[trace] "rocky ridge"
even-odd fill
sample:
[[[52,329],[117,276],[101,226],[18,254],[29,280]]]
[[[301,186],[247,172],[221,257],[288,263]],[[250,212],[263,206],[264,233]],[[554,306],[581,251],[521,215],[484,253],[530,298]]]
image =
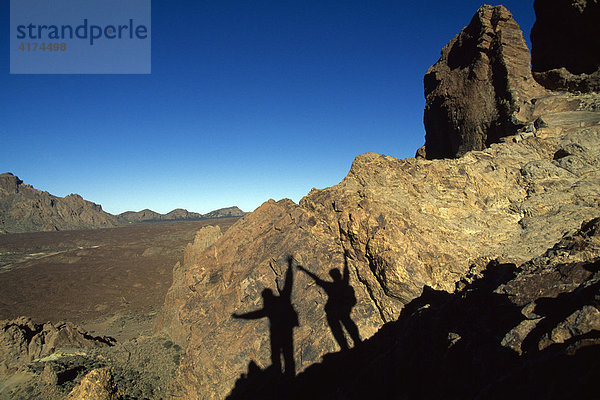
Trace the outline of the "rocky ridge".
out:
[[[176,209],[166,214],[161,214],[148,209],[136,212],[130,211],[115,215],[103,211],[101,206],[86,200],[76,194],[71,194],[63,198],[38,190],[27,184],[11,173],[2,173],[0,177],[0,232],[7,233],[16,233],[42,231],[55,231],[114,227],[143,222],[197,220],[207,218],[238,217],[246,214],[237,207],[229,207],[212,211],[204,215],[196,212],[190,212],[184,209]]]
[[[71,194],[63,198],[36,189],[29,185],[24,184],[19,178],[10,173],[2,173],[0,177],[0,230],[8,232],[46,231],[83,229],[93,227],[114,227],[119,225],[116,217],[103,211],[100,205],[85,200],[77,194]]]
[[[293,255],[292,268],[301,265],[323,279],[328,279],[328,270],[342,267],[347,254],[350,282],[357,300],[351,315],[363,339],[385,335],[383,328],[400,322],[415,303],[433,293],[441,299],[462,298],[461,290],[473,289],[471,277],[484,276],[490,262],[531,271],[526,262],[550,249],[566,235],[575,232],[583,222],[597,217],[600,200],[600,97],[597,93],[577,94],[545,91],[530,78],[523,79],[523,38],[504,8],[484,6],[477,12],[470,38],[456,38],[443,51],[449,53],[456,43],[477,43],[496,48],[495,63],[481,63],[491,52],[464,51],[464,71],[488,70],[492,64],[506,68],[501,77],[485,82],[493,106],[509,105],[502,114],[492,110],[483,120],[484,134],[494,124],[508,124],[513,128],[496,137],[498,143],[483,142],[485,148],[465,149],[461,158],[444,160],[400,159],[373,153],[357,156],[347,177],[331,188],[311,191],[298,205],[289,200],[269,201],[238,222],[207,249],[188,252],[165,304],[165,325],[173,339],[186,349],[170,389],[172,397],[201,398],[223,398],[244,383],[244,377],[257,376],[249,386],[273,388],[270,366],[269,321],[244,321],[231,318],[232,313],[244,313],[263,308],[261,294],[266,287],[277,293],[286,278],[287,258]],[[339,348],[330,331],[325,311],[329,296],[305,273],[295,273],[291,301],[300,319],[293,336],[298,381],[314,382],[319,377],[303,378]],[[428,102],[432,113],[450,112],[476,97],[480,83],[467,77],[458,96],[450,91],[437,102]],[[513,317],[495,332],[493,338],[502,333],[503,347],[518,354],[518,336],[528,336],[540,320],[524,323]],[[400,353],[375,352],[374,358],[401,359],[413,347],[405,345]],[[460,343],[465,333],[449,331],[436,343]],[[579,276],[565,291],[575,290],[596,272],[589,264],[588,273]],[[434,307],[435,320],[447,317],[455,305]],[[350,390],[336,386],[334,398],[356,398]],[[556,339],[581,318],[567,316]],[[581,312],[591,318],[588,327],[597,326],[593,308]],[[468,307],[485,308],[485,301],[475,296]],[[416,350],[410,368],[428,357]],[[489,317],[481,320],[482,330],[495,329]],[[469,356],[480,360],[485,354],[486,344]],[[513,279],[514,274],[491,288],[486,284],[486,293]],[[356,389],[364,380],[355,378],[347,387]],[[586,262],[600,256],[594,245]],[[402,330],[392,330],[394,338],[411,334]],[[509,363],[517,374],[521,360]],[[336,366],[347,365],[343,352]],[[498,102],[498,93],[511,93]],[[555,276],[544,284],[553,288]],[[477,123],[477,112],[467,117]],[[527,299],[527,304],[537,301],[535,296]],[[460,364],[444,364],[449,370]],[[521,307],[526,303],[514,304],[508,308]]]

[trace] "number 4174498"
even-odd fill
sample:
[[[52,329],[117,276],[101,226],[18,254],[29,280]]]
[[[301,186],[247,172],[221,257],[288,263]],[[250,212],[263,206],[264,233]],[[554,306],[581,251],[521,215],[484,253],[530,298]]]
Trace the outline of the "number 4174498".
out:
[[[47,51],[51,52],[66,51],[67,48],[66,43],[49,43],[21,42],[18,48],[21,51]]]

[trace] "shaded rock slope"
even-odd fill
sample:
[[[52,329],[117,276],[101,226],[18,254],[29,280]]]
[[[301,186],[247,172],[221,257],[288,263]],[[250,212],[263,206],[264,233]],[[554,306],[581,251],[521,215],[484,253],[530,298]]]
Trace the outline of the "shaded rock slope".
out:
[[[465,384],[466,396],[452,395],[448,398],[487,397],[484,381],[503,378],[494,368],[508,367],[519,380],[518,370],[530,362],[518,357],[521,338],[540,321],[523,322],[518,315],[525,303],[511,303],[516,296],[526,296],[517,285],[496,296],[484,278],[485,290],[478,296],[478,284],[468,283],[469,277],[481,275],[491,260],[523,269],[518,276],[505,279],[515,285],[530,272],[532,286],[546,267],[535,268],[523,265],[580,227],[582,223],[598,216],[600,200],[600,95],[593,93],[582,95],[544,91],[523,71],[526,47],[503,47],[507,38],[523,39],[504,8],[484,6],[476,13],[474,37],[452,41],[496,46],[495,63],[505,69],[498,79],[488,80],[491,103],[518,106],[487,114],[480,126],[484,133],[496,126],[513,126],[513,135],[506,131],[485,149],[466,152],[461,158],[444,160],[404,159],[369,153],[356,158],[347,176],[337,186],[312,191],[297,204],[289,200],[269,201],[231,227],[223,236],[207,248],[188,252],[166,300],[163,325],[174,340],[186,349],[169,392],[175,398],[222,398],[229,394],[242,373],[257,374],[259,383],[274,358],[292,345],[298,382],[308,379],[304,389],[319,398],[319,386],[307,390],[311,382],[321,382],[334,398],[359,398],[351,393],[394,385],[396,380],[375,368],[378,358],[398,366],[398,377],[416,366],[412,390],[389,389],[400,398],[428,398],[415,391],[426,387],[435,395],[436,387],[430,383],[428,350],[437,361],[446,354],[447,342],[457,343],[459,352],[440,365],[450,371],[466,356],[474,363],[454,372],[475,373],[476,385],[471,389],[463,378],[454,385]],[[392,335],[391,341],[406,334],[393,327],[410,316],[412,306],[430,295],[441,298],[426,319],[417,319],[415,323],[433,327],[439,318],[446,322],[432,332],[432,349],[403,345],[399,353],[385,353],[379,346],[380,338],[365,342],[373,371],[367,375],[374,385],[349,380],[348,390],[335,384],[339,372],[323,384],[333,369],[356,365],[344,356],[327,364],[328,355],[344,345],[331,334],[341,312],[335,309],[327,284],[345,265],[356,302],[350,314],[363,339]],[[432,113],[450,112],[478,98],[478,81],[464,79],[462,92],[449,91],[445,101],[428,103]],[[527,350],[532,342],[580,334],[565,333],[584,320],[598,323],[594,310],[587,307],[581,316],[561,315],[564,329],[527,340]],[[576,292],[595,271],[589,264],[575,281],[562,281],[558,272],[537,283]],[[282,327],[282,311],[272,313],[274,302],[286,295],[285,287],[293,279],[290,301],[299,323]],[[481,60],[490,51],[464,51],[460,58],[465,71],[492,68]],[[481,330],[468,333],[468,321],[449,333],[453,312],[480,320]],[[474,311],[488,306],[506,311],[506,320],[494,322],[492,315],[473,316]],[[323,378],[309,375],[325,355]],[[487,349],[498,350],[498,361],[486,356]],[[530,363],[543,362],[548,353],[542,353]],[[559,293],[540,288],[542,295],[555,296]],[[499,102],[497,95],[509,91],[510,96]],[[297,271],[298,264],[315,275]],[[497,335],[507,340],[498,348]],[[232,314],[245,315],[247,319],[232,318]],[[405,351],[412,364],[403,363]],[[538,298],[529,296],[527,305]],[[272,351],[270,338],[276,341]]]
[[[593,91],[600,91],[600,23],[600,2],[596,0],[536,0],[534,4],[536,15],[536,21],[531,33],[532,51],[532,68],[535,79],[547,88],[555,90],[564,90],[588,92]]]
[[[136,212],[130,211],[115,215],[103,211],[101,206],[86,200],[76,194],[71,194],[63,198],[51,195],[47,192],[38,190],[27,184],[11,173],[2,173],[0,177],[0,233],[15,233],[45,231],[56,231],[116,227],[133,223],[167,221],[196,220],[207,218],[238,217],[246,214],[237,207],[222,208],[208,213],[204,215],[182,209],[176,209],[166,214],[161,214],[148,209]]]
[[[597,97],[584,98],[558,94],[537,101],[538,107],[547,106],[539,117],[541,127],[534,134],[522,133],[483,151],[471,152],[456,160],[396,159],[388,156],[369,154],[357,157],[348,175],[339,185],[323,190],[314,190],[297,205],[288,200],[269,201],[231,227],[214,245],[189,257],[182,266],[174,297],[167,299],[164,308],[177,316],[170,324],[172,337],[187,348],[172,389],[174,394],[197,398],[222,398],[251,359],[262,369],[271,364],[268,320],[246,321],[231,319],[231,313],[252,311],[262,308],[261,292],[266,288],[275,290],[283,285],[288,255],[294,255],[293,265],[301,264],[327,281],[330,269],[343,267],[345,251],[349,253],[350,282],[358,300],[351,315],[364,339],[372,336],[383,324],[396,320],[404,306],[421,295],[424,286],[452,293],[456,282],[471,272],[481,269],[493,258],[519,265],[544,251],[586,220],[597,216],[600,199],[600,113],[587,111],[558,111],[568,103],[576,109],[597,101]],[[319,361],[323,355],[339,349],[331,334],[324,310],[328,297],[307,275],[296,272],[291,300],[299,314],[299,325],[294,334],[296,368],[299,372]]]
[[[520,266],[491,262],[481,273],[457,283],[457,291],[450,293],[426,287],[421,295],[406,305],[397,320],[387,323],[374,335],[359,346],[349,351],[327,354],[322,361],[311,366],[292,380],[283,380],[270,369],[261,369],[253,362],[239,378],[227,399],[363,399],[367,398],[394,399],[588,399],[597,398],[596,386],[600,375],[600,321],[598,308],[600,300],[600,219],[594,219],[541,255]]]

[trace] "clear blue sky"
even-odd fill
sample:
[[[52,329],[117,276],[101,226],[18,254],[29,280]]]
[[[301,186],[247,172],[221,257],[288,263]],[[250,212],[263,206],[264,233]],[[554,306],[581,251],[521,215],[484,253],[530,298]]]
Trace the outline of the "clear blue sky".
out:
[[[163,213],[178,207],[200,212],[236,205],[249,212],[268,199],[292,198],[296,202],[313,187],[322,188],[334,185],[346,175],[355,156],[370,151],[402,158],[411,157],[424,142],[423,113],[423,77],[428,67],[438,60],[441,48],[467,24],[482,3],[478,0],[434,1],[246,0],[177,1],[153,0],[152,5],[152,75],[9,75],[9,35],[3,35],[0,68],[0,173],[10,171],[31,185],[59,196],[77,192],[112,213],[149,208]],[[527,40],[534,20],[533,1],[512,0],[504,2],[521,26]],[[2,0],[1,19],[5,33],[9,30],[9,1]]]

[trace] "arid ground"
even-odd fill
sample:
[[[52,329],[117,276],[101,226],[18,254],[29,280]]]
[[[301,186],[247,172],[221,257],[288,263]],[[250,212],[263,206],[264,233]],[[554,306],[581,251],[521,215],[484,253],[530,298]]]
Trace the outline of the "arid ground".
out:
[[[229,228],[238,218],[223,218],[210,220],[154,223],[145,223],[126,227],[90,230],[0,235],[0,319],[11,319],[22,315],[31,317],[36,323],[70,321],[78,324],[93,333],[112,336],[120,341],[150,334],[155,316],[162,304],[165,295],[172,282],[172,268],[176,262],[181,260],[186,244],[192,241],[197,230],[206,225],[219,225],[223,231]]]

